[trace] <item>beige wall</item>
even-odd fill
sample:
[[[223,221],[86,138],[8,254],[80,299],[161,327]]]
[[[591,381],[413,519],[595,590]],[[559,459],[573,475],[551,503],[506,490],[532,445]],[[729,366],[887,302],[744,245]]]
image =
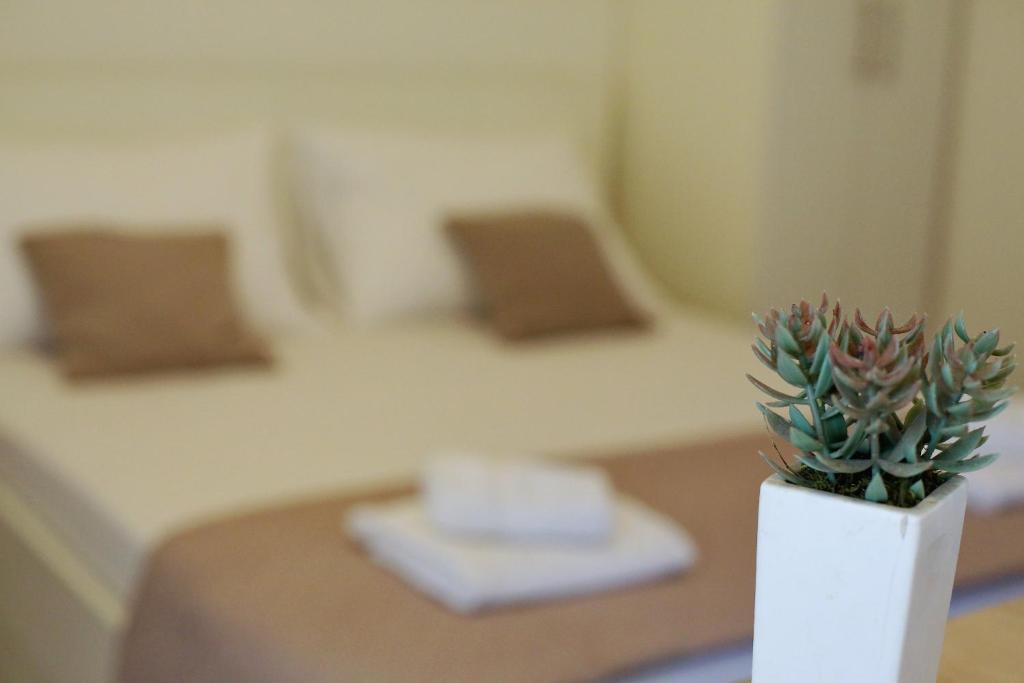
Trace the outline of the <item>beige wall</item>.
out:
[[[888,0],[883,18],[890,67],[872,77],[858,70],[857,56],[865,54],[858,38],[860,0],[639,0],[629,3],[621,202],[626,226],[650,267],[680,298],[736,315],[817,295],[824,289],[871,312],[887,304],[902,312],[923,306],[926,238],[932,216],[931,197],[943,91],[951,0]]]
[[[856,56],[867,54],[858,23],[859,0],[787,0],[783,5],[770,124],[764,212],[760,228],[755,298],[759,308],[814,295],[824,289],[848,304],[862,307],[866,316],[874,316],[886,304],[901,318],[923,307],[937,147],[939,141],[952,2],[948,0],[890,0],[882,20],[891,38],[878,57],[885,64],[870,72]]]
[[[424,72],[440,66],[461,74],[470,64],[483,72],[491,68],[550,70],[560,73],[595,72],[602,70],[611,16],[607,0],[430,0],[216,0],[91,0],[87,3],[76,0],[6,0],[0,4],[0,59],[30,63],[118,64],[129,58],[141,64],[190,64],[201,67],[236,66],[306,66],[312,68],[340,67],[346,69],[390,67],[408,70],[413,59]]]
[[[1024,92],[1024,1],[1010,0],[880,0],[899,9],[896,71],[889,77],[864,80],[854,70],[857,10],[869,0],[436,0],[349,0],[132,2],[128,0],[32,2],[0,2],[0,135],[123,135],[296,116],[360,124],[471,128],[573,129],[613,184],[628,232],[651,270],[681,299],[737,316],[825,289],[871,309],[888,302],[901,311],[922,305],[928,269],[937,267],[923,247],[930,237],[934,176],[951,5],[966,1],[970,10],[965,81],[950,195],[948,269],[937,318],[964,307],[979,325],[999,324],[1024,340],[1024,311],[1016,294],[1024,290],[1022,205]]]
[[[1024,342],[1024,3],[1019,0],[974,0],[969,14],[965,74],[958,140],[948,256],[948,276],[944,295],[946,313],[965,309],[972,331],[998,325],[1009,339]]]
[[[858,14],[871,0],[727,0],[715,3],[662,0],[629,1],[622,178],[624,219],[648,264],[682,298],[733,314],[780,304],[826,289],[871,313],[888,304],[901,313],[925,308],[936,322],[964,308],[974,329],[1000,325],[1008,338],[1024,340],[1024,156],[1024,6],[1020,0],[881,0],[889,10],[892,68],[872,77],[858,70]]]
[[[149,136],[238,125],[256,120],[321,120],[359,126],[424,128],[495,132],[571,131],[603,173],[608,171],[610,134],[609,101],[612,49],[618,28],[612,0],[216,0],[89,0],[0,0],[0,136]]]
[[[769,43],[775,22],[774,2],[763,0],[725,0],[714,2],[667,0],[626,0],[628,33],[624,73],[625,114],[621,177],[623,219],[644,260],[659,278],[683,300],[735,314],[748,312],[753,276],[754,239],[760,200],[760,162],[765,141],[763,126],[768,93]]]

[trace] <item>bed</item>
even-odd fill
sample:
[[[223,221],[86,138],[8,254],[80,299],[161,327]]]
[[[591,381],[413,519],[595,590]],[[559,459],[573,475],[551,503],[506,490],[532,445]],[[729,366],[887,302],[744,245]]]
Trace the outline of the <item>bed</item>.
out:
[[[45,353],[20,343],[0,343],[0,614],[0,681],[108,682],[133,583],[146,555],[163,536],[183,525],[248,506],[370,487],[409,476],[433,447],[459,446],[503,453],[574,453],[677,442],[689,437],[758,426],[739,367],[750,367],[747,331],[692,311],[666,308],[649,334],[592,336],[509,348],[468,316],[433,316],[373,328],[326,320],[271,335],[277,361],[270,373],[229,372],[77,387],[65,385]],[[27,4],[11,10],[0,60],[0,144],[68,144],[99,147],[187,141],[258,124],[286,133],[309,124],[422,132],[512,136],[567,135],[574,140],[604,196],[616,172],[618,143],[613,3],[435,3],[427,14],[418,2],[311,5],[290,13],[246,5],[251,25],[211,5],[188,15],[170,7],[117,8],[117,27],[69,5],[52,16]],[[161,174],[167,201],[155,208],[143,189],[125,191],[131,221],[181,220],[229,195],[204,169],[227,156],[233,165],[231,217],[263,225],[281,220],[291,266],[323,248],[292,239],[297,216],[278,145],[271,184],[249,176],[266,161],[248,135],[192,162],[170,161]],[[30,37],[58,17],[79,27],[51,54]],[[300,295],[316,299],[326,273],[313,268],[291,268]],[[21,161],[1,181],[0,211],[20,204]],[[54,196],[41,166],[38,194]],[[12,310],[4,298],[17,281],[0,282],[0,303]],[[93,210],[123,210],[110,196]],[[109,177],[135,178],[118,162]],[[234,36],[230,45],[214,39],[220,28]],[[274,36],[259,26],[291,27]]]
[[[4,594],[24,596],[5,605],[4,623],[12,638],[36,631],[53,634],[36,645],[48,680],[101,681],[110,667],[126,603],[146,554],[167,533],[198,520],[272,501],[287,501],[329,491],[365,489],[411,476],[431,449],[455,446],[496,453],[591,453],[618,447],[653,446],[756,427],[741,369],[751,366],[745,331],[688,310],[661,319],[649,333],[600,335],[509,349],[471,320],[438,320],[367,332],[336,327],[307,335],[275,340],[279,361],[270,373],[227,372],[80,387],[64,384],[47,358],[34,351],[7,351],[0,359],[0,404],[6,406],[0,425],[4,438],[0,461],[5,519],[5,551],[39,564],[39,575],[5,574]],[[38,609],[54,599],[60,607]]]

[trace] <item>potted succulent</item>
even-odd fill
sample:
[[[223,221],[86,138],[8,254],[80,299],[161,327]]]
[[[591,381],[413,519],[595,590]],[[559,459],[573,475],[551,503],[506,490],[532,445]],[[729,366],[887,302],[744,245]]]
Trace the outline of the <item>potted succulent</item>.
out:
[[[928,346],[924,318],[916,316],[899,326],[885,309],[872,327],[857,310],[849,321],[838,302],[832,310],[825,296],[818,307],[806,302],[755,319],[761,332],[753,347],[755,356],[791,387],[783,392],[749,375],[750,381],[771,399],[757,404],[771,430],[797,450],[788,461],[776,445],[776,459],[760,453],[775,473],[762,484],[759,505],[753,683],[890,683],[918,683],[935,681],[950,599],[966,505],[966,480],[959,474],[987,466],[997,455],[975,453],[986,441],[982,428],[971,425],[999,414],[1013,390],[1004,386],[1015,365],[1012,345],[1000,349],[997,329],[969,336],[962,315],[944,326]]]

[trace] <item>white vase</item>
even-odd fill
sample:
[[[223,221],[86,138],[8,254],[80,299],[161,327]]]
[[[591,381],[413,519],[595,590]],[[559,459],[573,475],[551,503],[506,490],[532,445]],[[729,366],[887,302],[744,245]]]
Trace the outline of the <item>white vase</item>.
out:
[[[773,475],[761,485],[758,526],[753,672],[752,683],[935,683],[958,555],[966,504],[967,482],[956,475],[913,508],[899,508],[794,486]]]

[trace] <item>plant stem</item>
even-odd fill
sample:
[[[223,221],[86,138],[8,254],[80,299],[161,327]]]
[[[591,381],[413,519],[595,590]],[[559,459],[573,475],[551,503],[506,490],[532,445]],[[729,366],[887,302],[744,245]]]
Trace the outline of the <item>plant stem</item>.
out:
[[[946,427],[946,417],[941,417],[935,430],[931,432],[931,436],[924,459],[930,459],[936,449],[941,438],[941,431]],[[959,403],[962,397],[964,392],[960,391],[949,405],[955,405]]]
[[[941,432],[945,427],[945,418],[940,418],[934,431],[932,430],[927,449],[924,455],[924,459],[926,460],[930,459],[937,447],[940,439]]]

